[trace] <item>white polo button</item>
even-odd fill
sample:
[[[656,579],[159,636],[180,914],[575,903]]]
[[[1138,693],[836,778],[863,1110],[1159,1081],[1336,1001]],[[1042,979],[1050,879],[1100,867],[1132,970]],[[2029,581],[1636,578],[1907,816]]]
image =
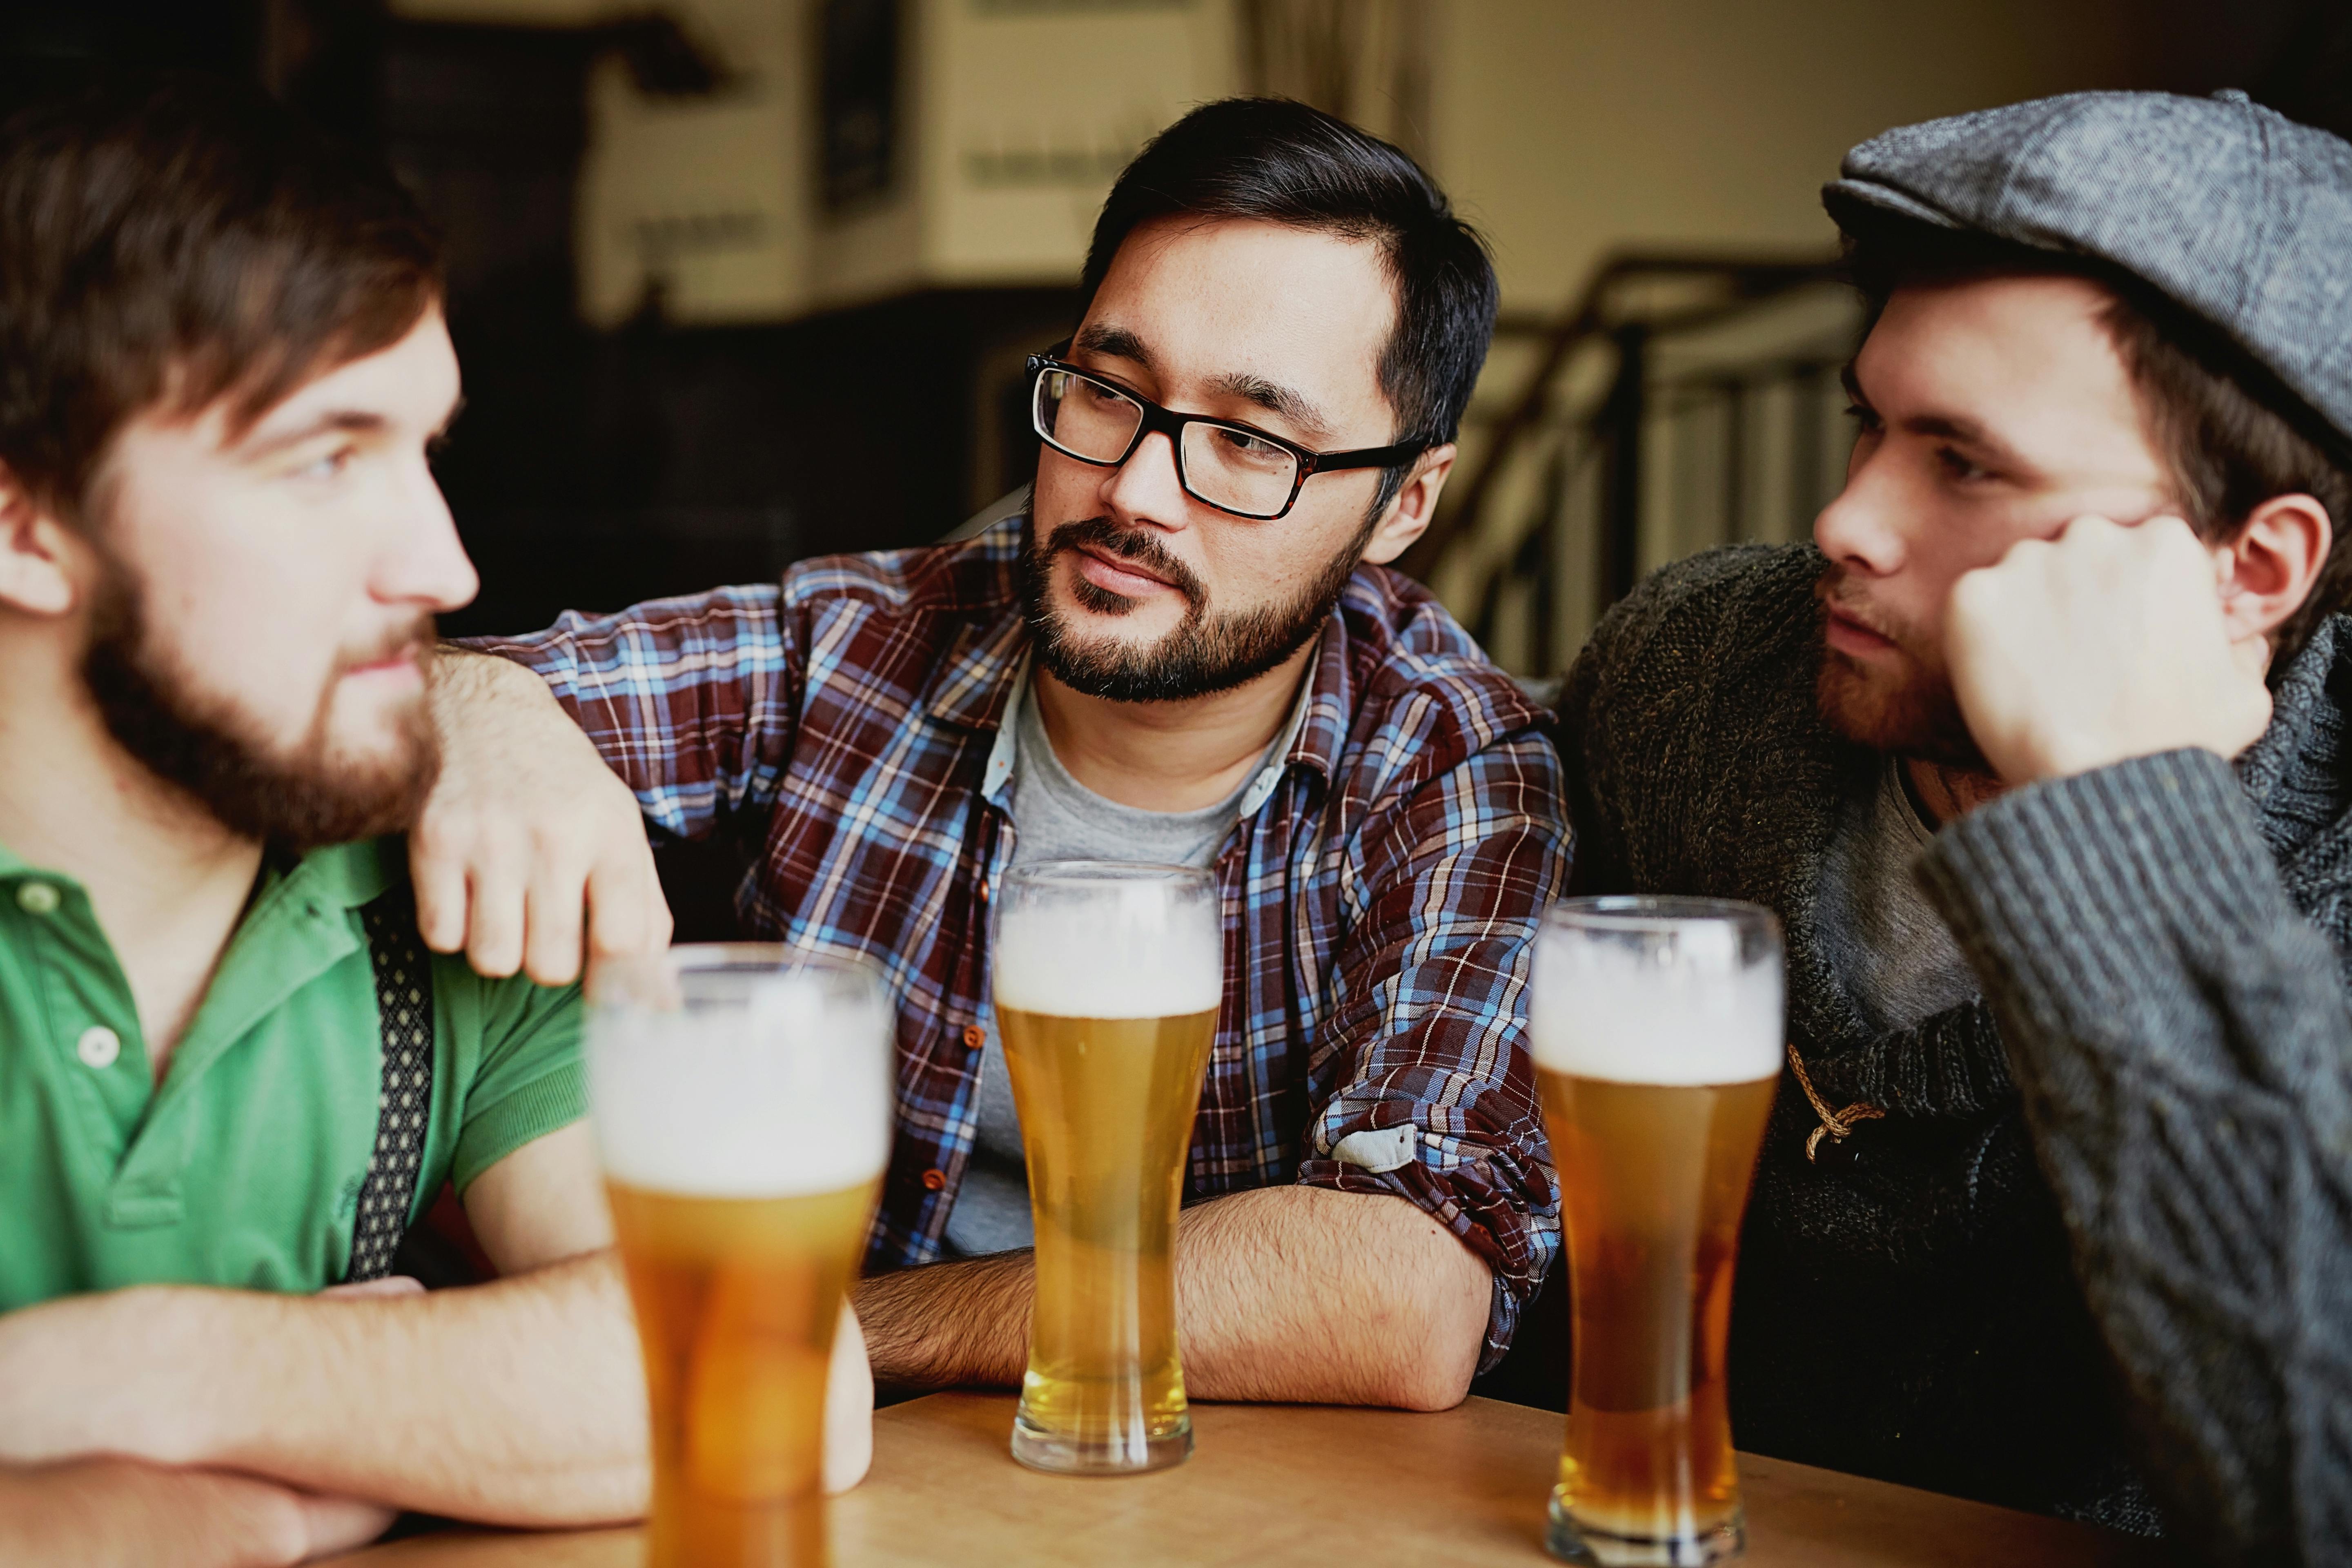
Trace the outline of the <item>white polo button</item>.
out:
[[[18,906],[26,912],[37,916],[47,916],[59,908],[60,894],[54,885],[39,881],[26,881],[19,885],[16,896]]]
[[[116,1062],[121,1053],[121,1044],[119,1034],[105,1026],[92,1026],[80,1035],[76,1045],[76,1053],[81,1063],[93,1069],[102,1070],[110,1067]]]

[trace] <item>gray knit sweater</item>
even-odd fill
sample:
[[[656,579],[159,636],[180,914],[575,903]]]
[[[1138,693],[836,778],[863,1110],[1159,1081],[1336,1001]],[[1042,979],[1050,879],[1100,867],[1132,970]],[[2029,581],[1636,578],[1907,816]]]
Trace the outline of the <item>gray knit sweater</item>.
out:
[[[1809,1164],[1801,1145],[1818,1118],[1785,1076],[1744,1232],[1732,1349],[1735,1432],[1743,1447],[1940,1489],[2147,1530],[2157,1521],[2207,1561],[2268,1564],[2343,1561],[2352,1551],[2352,787],[2344,727],[2352,701],[2352,620],[2329,621],[2279,680],[2272,729],[2233,768],[2203,752],[2171,752],[2014,792],[1942,830],[1919,873],[1977,973],[1983,996],[1895,1034],[1873,1031],[1831,965],[1818,878],[1836,822],[1877,780],[1877,759],[1826,730],[1813,705],[1821,644],[1811,588],[1822,560],[1809,548],[1738,547],[1667,568],[1610,615],[1570,675],[1560,708],[1581,888],[1749,898],[1779,911],[1788,937],[1790,1035],[1832,1106],[1866,1099],[1890,1112],[1856,1133],[1847,1163]]]

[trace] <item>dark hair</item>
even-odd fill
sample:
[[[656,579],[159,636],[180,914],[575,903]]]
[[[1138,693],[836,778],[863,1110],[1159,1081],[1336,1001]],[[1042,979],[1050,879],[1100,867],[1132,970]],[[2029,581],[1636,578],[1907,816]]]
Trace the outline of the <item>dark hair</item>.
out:
[[[1396,288],[1398,317],[1378,369],[1381,387],[1398,417],[1393,441],[1441,444],[1454,439],[1488,349],[1498,302],[1497,284],[1484,242],[1475,229],[1457,218],[1435,184],[1402,150],[1321,111],[1289,100],[1224,100],[1195,110],[1158,135],[1121,174],[1098,216],[1082,278],[1080,314],[1089,308],[1121,245],[1138,226],[1169,216],[1261,220],[1376,241]],[[1385,470],[1374,512],[1386,509],[1410,468]]]
[[[2280,495],[2309,494],[2327,511],[2334,532],[2329,554],[2305,603],[2273,632],[2273,678],[2282,673],[2320,622],[2352,603],[2352,552],[2346,537],[2352,521],[2352,443],[2215,327],[2137,277],[2095,258],[2040,249],[1969,231],[1949,231],[1915,221],[1886,219],[1849,238],[1846,258],[1874,325],[1893,292],[1905,286],[1948,284],[1997,276],[2074,276],[2097,282],[2114,296],[2101,317],[2135,387],[2146,430],[2168,474],[2174,499],[2200,536],[2217,542],[2231,538],[2263,501]]]
[[[241,429],[319,373],[399,341],[442,294],[437,235],[390,174],[257,90],[188,76],[125,76],[19,111],[0,127],[0,459],[28,491],[74,519],[109,443],[125,422],[157,406],[191,416],[228,396],[233,431]]]

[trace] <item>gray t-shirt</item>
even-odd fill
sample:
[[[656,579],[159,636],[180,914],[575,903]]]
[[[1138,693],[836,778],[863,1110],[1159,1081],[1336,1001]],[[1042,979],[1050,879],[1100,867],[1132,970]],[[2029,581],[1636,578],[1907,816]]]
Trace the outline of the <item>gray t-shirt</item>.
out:
[[[1201,810],[1164,814],[1120,805],[1096,794],[1069,774],[1049,743],[1032,683],[1024,680],[1017,710],[1011,812],[1015,828],[1013,867],[1055,859],[1094,859],[1208,867],[1239,816],[1240,804],[1257,776],[1255,769],[1228,798]],[[1003,1046],[992,1018],[981,1064],[976,1140],[944,1232],[950,1257],[972,1257],[1032,1246],[1034,1238],[1021,1130]]]
[[[1904,787],[1901,759],[1886,757],[1876,790],[1837,828],[1823,868],[1822,931],[1833,967],[1871,1026],[1881,1032],[1906,1029],[1979,994],[1979,984],[1949,931],[1913,879],[1914,868],[1934,837]]]

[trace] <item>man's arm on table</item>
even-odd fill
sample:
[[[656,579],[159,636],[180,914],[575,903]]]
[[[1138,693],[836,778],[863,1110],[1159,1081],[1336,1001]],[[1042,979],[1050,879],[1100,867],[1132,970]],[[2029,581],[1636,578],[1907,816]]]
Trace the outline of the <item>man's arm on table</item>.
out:
[[[1443,1410],[1461,1401],[1475,1371],[1492,1299],[1492,1275],[1485,1262],[1412,1204],[1385,1195],[1290,1185],[1228,1194],[1183,1211],[1176,1237],[1176,1295],[1187,1393],[1201,1399],[1383,1405]],[[1026,1251],[905,1270],[863,1281],[855,1298],[879,1380],[919,1386],[1018,1385],[1026,1364],[1034,1271],[1032,1254]]]
[[[642,1514],[648,1488],[640,1363],[626,1294],[614,1261],[585,1123],[577,1123],[520,1148],[480,1175],[465,1195],[484,1247],[509,1277],[480,1287],[400,1296],[327,1299],[159,1285],[58,1300],[0,1318],[0,1460],[26,1463],[109,1452],[166,1465],[244,1470],[313,1491],[490,1522],[539,1526],[620,1521]]]
[[[120,1458],[94,1458],[36,1467],[0,1467],[0,1563],[26,1568],[274,1568],[352,1550],[372,1540],[391,1522],[392,1511],[376,1506],[307,1495],[247,1476],[168,1468]]]
[[[2196,1561],[2269,1565],[2340,1560],[2352,1500],[2352,1012],[2338,952],[2291,901],[2244,790],[2225,761],[2260,736],[2271,708],[2257,658],[2214,625],[2211,563],[2177,523],[2121,531],[2105,523],[2012,558],[1954,595],[1952,671],[1966,717],[2002,777],[2023,786],[1946,826],[1923,862],[1922,878],[1969,955],[1998,1016],[2043,1169],[2056,1191],[2086,1299],[2117,1362],[2168,1529]]]

